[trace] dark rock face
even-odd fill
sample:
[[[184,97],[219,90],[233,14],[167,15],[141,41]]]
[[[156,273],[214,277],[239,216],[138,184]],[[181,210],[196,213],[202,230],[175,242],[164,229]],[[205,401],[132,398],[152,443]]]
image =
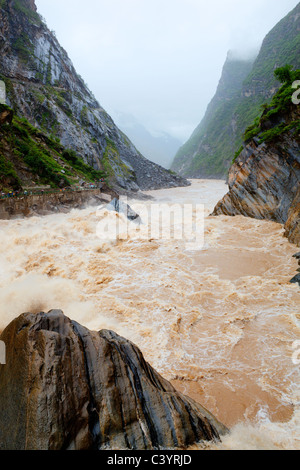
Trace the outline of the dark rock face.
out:
[[[290,132],[281,136],[274,142],[258,144],[254,138],[244,149],[231,169],[229,175],[229,191],[214,209],[213,215],[225,214],[230,216],[242,215],[259,219],[271,220],[285,225],[286,235],[290,242],[300,245],[300,145],[299,136]],[[295,110],[299,113],[298,107],[294,106]]]
[[[289,282],[294,283],[296,283],[294,284],[298,283],[300,287],[300,274],[298,274]]]
[[[300,246],[300,180],[299,182],[299,188],[294,199],[293,200],[288,212],[288,216],[287,220],[285,224],[286,234],[290,241]]]
[[[105,206],[105,209],[112,211],[114,211],[119,213],[123,213],[130,221],[135,221],[136,223],[140,223],[142,222],[140,216],[128,205],[123,202],[119,199],[115,198],[110,203]]]
[[[0,366],[0,449],[16,450],[49,450],[136,449],[143,450],[184,447],[199,441],[216,439],[228,430],[206,410],[195,402],[179,393],[148,364],[137,347],[111,331],[92,332],[64,316],[61,311],[52,311],[47,314],[23,314],[12,322],[0,336],[6,345],[6,365]]]
[[[300,274],[296,274],[298,275],[294,276],[290,282],[295,284],[298,283],[300,287]],[[298,253],[297,253],[293,256],[296,260],[297,259],[299,265],[300,267],[300,252]],[[300,268],[296,271],[300,272]]]
[[[7,124],[11,124],[13,118],[13,114],[12,110],[6,109],[8,110],[2,110],[4,111],[0,112],[0,126],[1,126],[7,123]]]

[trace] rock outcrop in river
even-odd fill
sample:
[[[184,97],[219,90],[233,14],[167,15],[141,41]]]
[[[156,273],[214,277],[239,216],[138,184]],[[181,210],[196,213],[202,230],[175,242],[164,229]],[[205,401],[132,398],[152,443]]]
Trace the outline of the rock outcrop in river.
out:
[[[67,318],[59,309],[48,313],[24,314],[13,321],[1,335],[1,339],[6,345],[6,365],[0,366],[0,449],[54,450],[131,449],[147,450],[184,447],[199,441],[216,440],[227,430],[208,411],[187,397],[175,391],[172,385],[161,377],[144,359],[142,354],[136,346],[111,331],[92,332]]]
[[[24,117],[36,128],[57,139],[65,149],[73,149],[82,160],[96,170],[104,170],[112,184],[127,190],[144,190],[189,185],[186,180],[149,161],[141,155],[124,133],[119,130],[112,119],[100,105],[83,80],[76,72],[69,57],[56,38],[54,33],[49,30],[37,12],[34,0],[1,0],[0,5],[0,78],[6,85],[7,103],[19,117]]]
[[[235,161],[229,172],[229,191],[214,209],[213,215],[225,214],[230,216],[242,215],[259,219],[271,220],[285,225],[285,233],[290,242],[300,245],[300,106],[292,103],[292,95],[296,89],[290,85],[300,78],[300,70],[292,73],[291,77],[275,96],[270,105],[266,107],[258,123],[256,122],[248,131],[247,143]]]

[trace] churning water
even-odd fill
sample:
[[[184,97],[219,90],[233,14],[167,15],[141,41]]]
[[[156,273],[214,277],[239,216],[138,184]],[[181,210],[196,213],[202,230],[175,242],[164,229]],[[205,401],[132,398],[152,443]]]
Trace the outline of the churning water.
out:
[[[239,217],[208,217],[214,206],[227,190],[223,181],[195,180],[191,187],[150,192],[154,199],[145,203],[146,212],[154,203],[190,205],[205,204],[204,243],[197,249],[190,249],[184,241],[174,237],[156,238],[139,236],[147,231],[147,224],[139,225],[131,222],[127,239],[105,240],[99,238],[99,222],[104,215],[92,207],[63,214],[0,222],[1,239],[0,254],[0,328],[4,328],[13,318],[26,311],[47,311],[54,308],[62,309],[66,315],[92,329],[109,328],[136,343],[144,353],[146,360],[177,388],[205,406],[232,431],[215,449],[300,449],[299,378],[300,368],[295,343],[300,337],[300,291],[298,286],[289,283],[298,266],[292,255],[299,250],[283,237],[283,227],[275,223]],[[125,216],[104,210],[107,227],[113,227],[116,219],[125,223]],[[192,223],[197,225],[197,218],[203,215],[195,210]],[[143,212],[140,203],[129,202],[131,206]],[[174,225],[183,223],[174,216]],[[161,217],[161,224],[168,223],[167,218]]]

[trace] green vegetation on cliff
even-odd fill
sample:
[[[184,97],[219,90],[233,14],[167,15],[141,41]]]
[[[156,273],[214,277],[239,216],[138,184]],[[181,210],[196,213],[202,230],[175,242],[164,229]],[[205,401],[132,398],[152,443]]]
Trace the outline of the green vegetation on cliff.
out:
[[[270,103],[267,103],[262,106],[262,112],[260,116],[256,117],[253,124],[247,128],[244,134],[244,138],[245,144],[255,137],[259,138],[259,143],[272,141],[284,133],[293,130],[299,134],[300,130],[300,122],[299,118],[294,116],[292,98],[295,92],[294,83],[300,81],[300,69],[294,70],[293,71],[291,65],[286,65],[286,66],[276,69],[274,75],[283,85],[273,97]],[[234,161],[239,156],[236,153]],[[243,147],[239,150],[241,151]]]
[[[6,87],[6,102],[13,110],[16,115],[24,117],[54,142],[58,139],[67,148],[71,148],[79,157],[75,163],[74,154],[68,153],[66,161],[63,157],[64,150],[41,148],[41,143],[31,136],[21,135],[26,141],[16,142],[15,153],[19,152],[22,162],[41,180],[57,185],[60,176],[62,183],[72,182],[72,177],[68,173],[70,167],[78,174],[82,173],[88,178],[94,178],[93,170],[101,170],[107,174],[108,184],[115,187],[133,191],[188,185],[187,181],[175,175],[145,159],[125,135],[121,132],[76,71],[66,51],[62,48],[54,33],[49,30],[42,18],[38,15],[35,0],[0,0],[0,80],[4,80]],[[28,179],[24,171],[19,168],[23,178]],[[82,166],[81,158],[87,166]]]
[[[25,119],[14,115],[11,123],[3,123],[0,127],[0,190],[13,189],[18,189],[24,186],[39,184],[37,185],[49,185],[52,187],[63,187],[78,184],[80,180],[91,182],[105,177],[104,172],[98,171],[89,166],[82,161],[73,150],[65,149],[58,140],[53,139],[34,127]],[[7,105],[0,104],[0,116],[5,111],[13,112]]]
[[[192,177],[226,177],[234,155],[238,155],[241,150],[244,132],[259,114],[263,104],[270,101],[280,86],[279,78],[274,76],[274,70],[278,67],[283,67],[287,62],[297,69],[300,67],[300,3],[271,30],[264,40],[259,54],[254,63],[238,61],[228,57],[224,67],[222,77],[216,94],[208,107],[205,117],[186,144],[179,150],[171,168],[185,176]],[[237,73],[240,67],[243,73]]]
[[[240,100],[242,83],[251,69],[254,60],[245,61],[241,60],[237,60],[229,55],[223,68],[222,77],[220,81],[216,95],[209,105],[205,116],[203,120],[187,142],[180,149],[175,158],[172,168],[182,174],[190,176],[223,176],[226,171],[226,157],[236,151],[236,136],[243,133],[243,121],[247,122],[249,111],[251,121],[255,114],[248,109],[244,109],[242,113],[242,120],[237,117],[235,110]]]

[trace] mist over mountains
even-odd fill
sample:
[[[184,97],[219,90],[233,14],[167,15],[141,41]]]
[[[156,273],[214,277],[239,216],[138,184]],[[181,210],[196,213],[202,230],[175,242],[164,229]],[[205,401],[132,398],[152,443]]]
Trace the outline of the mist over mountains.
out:
[[[181,174],[189,177],[220,178],[226,178],[234,156],[242,144],[245,130],[261,112],[261,107],[264,103],[269,102],[280,87],[280,83],[274,76],[274,69],[289,64],[296,69],[300,67],[300,3],[271,30],[265,38],[258,55],[254,60],[246,54],[244,59],[241,53],[229,53],[225,62],[218,88],[214,97],[208,106],[205,116],[186,143],[179,149],[171,168]]]
[[[176,153],[183,142],[176,138],[165,132],[161,132],[160,134],[151,132],[132,115],[125,113],[118,112],[113,115],[114,120],[119,128],[125,133],[140,152],[149,160],[167,169],[170,168]]]

